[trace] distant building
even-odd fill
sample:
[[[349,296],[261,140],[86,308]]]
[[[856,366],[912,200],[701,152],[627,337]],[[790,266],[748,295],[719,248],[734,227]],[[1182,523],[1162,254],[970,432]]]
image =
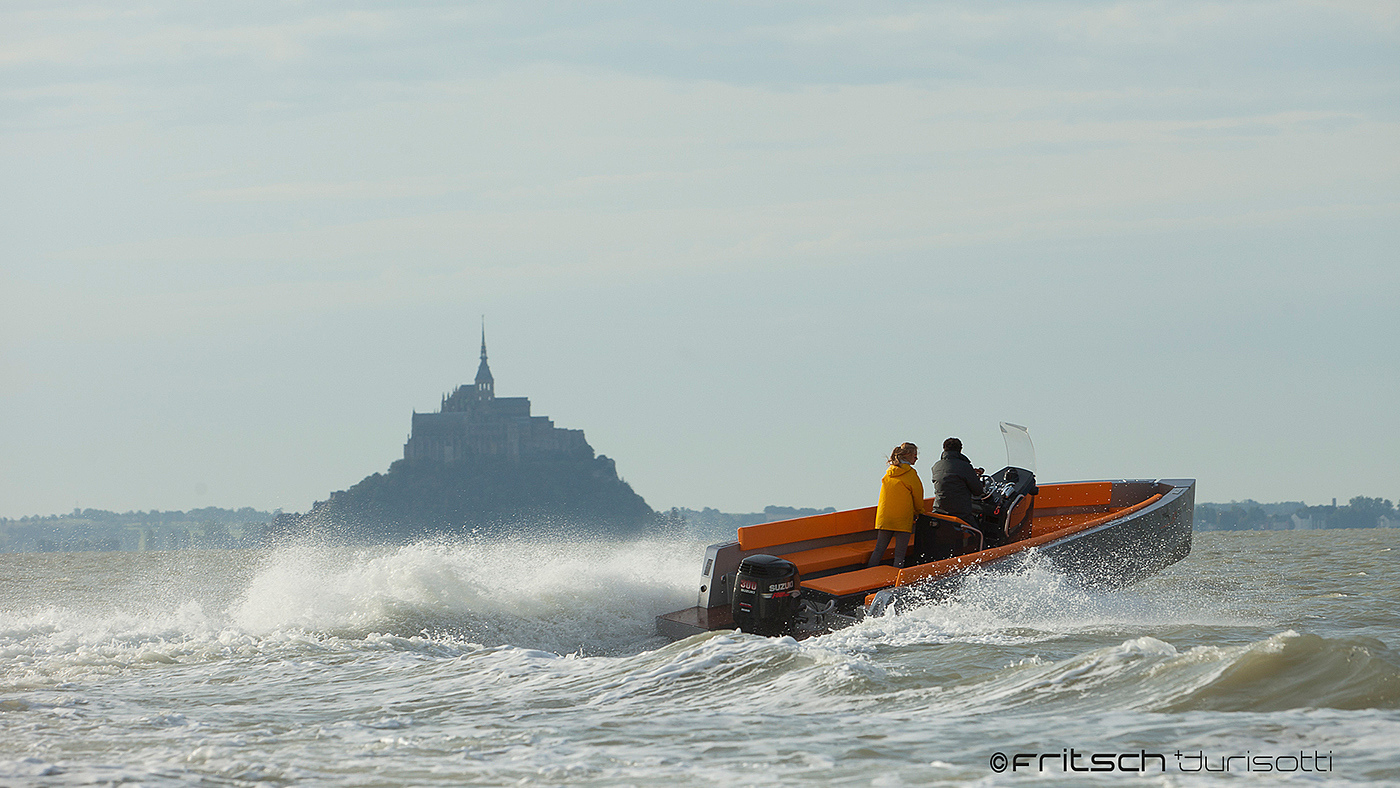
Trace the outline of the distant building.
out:
[[[400,458],[384,473],[376,473],[314,505],[305,515],[283,513],[266,531],[270,539],[312,530],[356,540],[403,541],[439,534],[473,534],[474,538],[509,533],[589,534],[635,534],[657,526],[657,514],[618,475],[613,459],[595,453],[580,430],[556,428],[548,417],[531,415],[530,401],[524,397],[496,397],[483,328],[479,366],[473,384],[460,386],[443,398],[438,413],[412,413],[411,430]]]
[[[461,385],[443,399],[439,413],[413,413],[410,435],[404,447],[403,458],[409,462],[502,462],[518,466],[522,456],[533,459],[591,458],[594,452],[585,440],[583,431],[557,428],[547,416],[531,416],[530,400],[525,397],[495,397],[494,380],[488,365],[486,344],[483,328],[479,365],[473,385]]]

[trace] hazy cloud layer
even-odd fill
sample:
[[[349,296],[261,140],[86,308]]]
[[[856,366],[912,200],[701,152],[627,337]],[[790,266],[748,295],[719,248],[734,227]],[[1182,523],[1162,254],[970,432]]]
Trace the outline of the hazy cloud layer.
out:
[[[1396,248],[1400,211],[1400,12],[1393,3],[1185,3],[883,4],[877,13],[840,4],[191,4],[8,4],[0,12],[0,228],[7,242],[0,254],[0,516],[47,512],[81,504],[123,509],[212,504],[300,509],[396,457],[413,407],[424,410],[473,371],[477,320],[486,312],[501,393],[528,395],[562,426],[580,427],[654,506],[865,505],[889,445],[960,434],[995,466],[997,418],[1030,424],[1049,476],[1199,475],[1202,500],[1399,496],[1400,434]]]

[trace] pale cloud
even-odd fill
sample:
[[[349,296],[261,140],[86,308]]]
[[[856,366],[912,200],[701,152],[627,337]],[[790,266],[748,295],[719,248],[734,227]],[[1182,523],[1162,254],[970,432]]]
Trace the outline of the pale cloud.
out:
[[[93,67],[120,63],[127,67],[143,64],[172,65],[207,59],[238,58],[275,63],[303,59],[312,53],[320,43],[332,40],[352,40],[378,36],[394,27],[390,14],[356,11],[247,24],[217,22],[218,16],[201,24],[170,22],[186,10],[175,4],[160,12],[150,6],[132,14],[100,9],[75,9],[66,13],[58,10],[54,13],[16,12],[0,14],[8,33],[0,37],[0,65],[51,64]]]
[[[389,179],[377,181],[329,182],[300,182],[271,184],[256,186],[200,190],[192,193],[192,198],[213,202],[282,202],[360,200],[390,200],[426,196],[439,196],[461,190],[462,186],[452,184],[443,177]]]
[[[68,34],[30,37],[19,40],[0,40],[0,66],[12,67],[22,65],[42,63],[70,63],[80,61],[84,53],[88,51],[97,44],[100,36]]]
[[[373,267],[374,260],[399,259],[408,271],[477,270],[505,265],[606,278],[651,271],[707,270],[731,266],[783,268],[815,262],[1033,240],[1047,241],[1290,222],[1309,209],[1369,216],[1397,169],[1392,140],[1398,127],[1349,112],[1300,111],[1178,120],[1076,120],[1076,112],[1121,100],[1110,94],[886,85],[788,91],[713,83],[677,86],[657,80],[539,68],[493,80],[436,85],[353,116],[335,116],[287,136],[295,162],[302,138],[319,147],[350,130],[346,175],[438,170],[433,174],[249,183],[246,173],[225,169],[183,194],[193,201],[333,212],[303,227],[208,234],[168,232],[132,241],[73,247],[53,259],[115,268],[146,265],[345,264]],[[339,203],[392,206],[394,217],[334,218]],[[411,152],[374,156],[361,140],[412,139]],[[501,120],[475,127],[468,147],[452,132],[475,116]],[[1307,156],[1306,169],[1278,165]],[[569,129],[567,142],[551,143],[560,129]],[[739,145],[767,139],[776,147]],[[424,127],[404,119],[433,118]]]
[[[862,503],[849,460],[912,417],[873,404],[897,389],[918,413],[960,407],[968,420],[1033,415],[1065,467],[1112,474],[1105,457],[1191,474],[1204,444],[1224,496],[1321,495],[1271,491],[1248,444],[1210,437],[1240,433],[1232,421],[1302,420],[1300,444],[1328,440],[1340,410],[1373,411],[1394,427],[1384,395],[1400,384],[1394,362],[1359,363],[1366,338],[1393,335],[1400,167],[1395,4],[1285,1],[1275,4],[1197,2],[841,5],[363,5],[339,12],[301,4],[12,6],[1,12],[0,223],[1,394],[7,411],[67,429],[63,443],[106,435],[78,459],[22,421],[0,423],[6,441],[36,458],[0,482],[10,516],[53,510],[60,471],[95,480],[116,463],[182,472],[184,434],[217,419],[260,450],[225,467],[314,456],[315,434],[289,416],[360,397],[362,385],[398,404],[426,379],[454,374],[420,339],[451,344],[486,311],[499,320],[536,397],[554,397],[658,506]],[[277,465],[278,499],[310,500],[387,461],[384,446],[336,424],[338,475]],[[920,343],[936,321],[967,328],[960,347],[920,345],[914,380],[892,378],[908,361],[890,348],[889,312],[915,309]],[[798,444],[816,466],[788,481],[784,499],[765,499],[755,431]],[[1357,477],[1339,472],[1324,484],[1371,496],[1399,461],[1380,446],[1330,442],[1328,452],[1360,451]],[[102,414],[60,406],[97,376],[114,392],[196,392],[155,409],[143,393]],[[121,418],[159,422],[167,437],[147,454],[114,455]],[[672,429],[694,458],[672,467],[648,467],[650,436]],[[1176,413],[1178,434],[1125,442],[1115,430],[1141,430],[1146,411]],[[96,506],[170,508],[157,480]],[[983,363],[982,349],[1018,349],[1017,385]],[[1077,374],[1148,351],[1170,354],[1170,363],[1114,366],[1110,376]],[[228,422],[249,386],[273,414]],[[1320,368],[1338,376],[1296,394],[1287,374]],[[397,441],[403,412],[363,417]],[[983,370],[955,388],[929,370]],[[1296,462],[1268,453],[1278,479],[1296,476]],[[750,359],[755,343],[782,348],[781,358]],[[233,505],[270,505],[248,486]],[[1327,414],[1297,417],[1325,394]],[[605,365],[612,378],[576,386]]]
[[[277,24],[241,25],[209,29],[185,25],[165,26],[131,37],[112,42],[111,53],[122,60],[144,59],[178,62],[216,57],[243,57],[251,60],[276,62],[306,59],[323,41],[364,39],[380,36],[394,26],[388,14],[353,11],[334,15],[315,16]]]

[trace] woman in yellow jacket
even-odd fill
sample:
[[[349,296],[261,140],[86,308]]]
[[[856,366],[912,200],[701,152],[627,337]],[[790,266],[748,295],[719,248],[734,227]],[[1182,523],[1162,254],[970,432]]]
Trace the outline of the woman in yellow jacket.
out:
[[[917,445],[906,442],[895,448],[889,459],[889,467],[882,480],[876,515],[877,541],[867,566],[875,566],[880,564],[892,536],[895,540],[894,567],[902,568],[916,519],[920,515],[926,515],[922,483],[913,467],[918,455]]]

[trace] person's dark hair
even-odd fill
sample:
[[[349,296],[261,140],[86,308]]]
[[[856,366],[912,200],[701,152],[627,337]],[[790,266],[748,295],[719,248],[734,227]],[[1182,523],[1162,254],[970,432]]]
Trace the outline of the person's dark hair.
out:
[[[961,440],[955,437],[949,437],[943,443],[943,447],[944,451],[961,453],[963,447]]]

